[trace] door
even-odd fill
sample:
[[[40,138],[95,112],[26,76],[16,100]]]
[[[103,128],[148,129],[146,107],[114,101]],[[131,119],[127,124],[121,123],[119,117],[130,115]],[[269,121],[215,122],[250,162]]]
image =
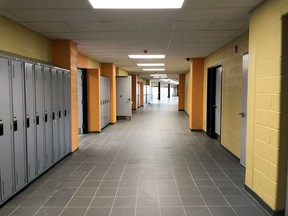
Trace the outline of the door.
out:
[[[25,139],[24,116],[25,112],[24,93],[24,88],[23,65],[22,61],[12,60],[12,84],[13,118],[14,152],[15,183],[15,187],[16,191],[21,189],[26,183],[26,144]]]
[[[81,69],[78,69],[78,134],[83,134],[83,73]]]
[[[242,83],[242,112],[238,114],[241,116],[241,149],[240,164],[245,167],[246,167],[246,133],[247,115],[247,100],[248,82],[248,54],[245,54],[243,57],[243,64]]]
[[[53,163],[53,141],[52,122],[52,82],[51,69],[48,67],[44,67],[44,108],[45,136],[45,154],[46,152],[45,167],[46,169],[50,167]]]
[[[52,69],[52,122],[53,140],[53,159],[54,163],[58,161],[59,159],[59,136],[58,115],[58,83],[57,85],[58,80],[57,71],[56,69]]]
[[[36,104],[36,125],[37,155],[37,167],[38,175],[44,172],[45,168],[45,149],[44,122],[44,84],[43,67],[36,64],[35,69],[35,74]]]
[[[35,85],[34,68],[33,64],[29,63],[25,63],[25,86],[26,108],[26,129],[27,151],[27,167],[28,182],[30,182],[34,179],[35,179],[37,173],[36,172],[37,166],[36,168],[37,160],[36,139],[36,131],[35,110]]]
[[[62,70],[58,70],[57,72],[58,78],[58,95],[57,93],[58,99],[58,108],[59,134],[59,158],[62,158],[64,155],[65,144],[64,131],[64,78],[63,74],[64,75]]]
[[[127,76],[129,77],[117,77],[117,83],[116,87],[117,87],[116,93],[117,99],[117,118],[121,118],[120,119],[123,117],[131,119],[132,117],[132,112],[131,105],[132,99],[131,101],[132,95],[131,96],[132,90],[131,88],[132,86],[131,76]]]
[[[5,94],[0,94],[0,111],[1,109],[0,116],[0,181],[1,179],[0,189],[1,193],[0,198],[0,203],[1,203],[11,197],[13,193],[13,167],[12,142],[13,144],[12,135],[12,118],[11,95],[12,97],[10,84],[11,82],[11,64],[9,60],[5,58],[0,57],[0,77],[1,75],[0,84],[0,88],[1,92],[5,92]]]
[[[215,101],[215,132],[218,138],[221,134],[221,107],[222,83],[222,67],[217,67],[216,70],[216,84]]]

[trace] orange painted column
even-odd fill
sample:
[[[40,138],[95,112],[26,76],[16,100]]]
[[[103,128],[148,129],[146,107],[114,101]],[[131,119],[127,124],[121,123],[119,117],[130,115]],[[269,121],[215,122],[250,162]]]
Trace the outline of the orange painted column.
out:
[[[144,83],[142,82],[140,82],[140,106],[144,106]]]
[[[190,89],[191,100],[190,101],[190,107],[191,109],[189,121],[189,128],[192,130],[203,130],[203,96],[204,74],[204,59],[202,58],[196,58],[191,60],[190,67],[190,80],[189,80],[191,88]]]
[[[132,102],[133,102],[132,106],[132,110],[137,110],[137,95],[136,91],[137,85],[137,77],[136,75],[132,75]]]
[[[179,77],[178,94],[178,110],[180,111],[184,111],[185,107],[185,74],[180,74]]]
[[[102,63],[101,66],[101,75],[106,77],[110,78],[110,91],[111,97],[110,95],[111,107],[111,123],[115,123],[117,122],[116,113],[116,66],[112,63]]]
[[[101,118],[100,97],[100,69],[88,69],[87,72],[87,86],[88,106],[88,131],[91,132],[100,132],[101,130]]]
[[[71,150],[72,152],[78,149],[79,140],[78,139],[78,83],[77,60],[77,46],[75,42],[68,40],[53,40],[52,43],[52,62],[56,65],[63,68],[70,70],[71,98]]]

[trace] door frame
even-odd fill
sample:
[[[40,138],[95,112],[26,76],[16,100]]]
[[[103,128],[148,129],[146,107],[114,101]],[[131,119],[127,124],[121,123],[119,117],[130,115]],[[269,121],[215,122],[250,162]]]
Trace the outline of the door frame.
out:
[[[222,95],[223,87],[222,89],[223,73],[223,63],[220,63],[208,68],[207,75],[207,95],[206,116],[206,133],[210,138],[215,139],[217,139],[221,144],[221,136],[222,116]],[[220,96],[221,94],[220,102],[221,106],[220,113],[220,135],[216,134],[215,129],[215,113],[216,93],[216,71],[218,68],[222,68],[221,77],[221,89]]]
[[[82,71],[82,97],[83,103],[82,101],[83,111],[83,130],[83,134],[87,134],[88,132],[88,102],[89,104],[88,98],[88,94],[87,77],[87,69],[83,68],[79,68],[77,69]],[[78,102],[79,104],[79,101]]]

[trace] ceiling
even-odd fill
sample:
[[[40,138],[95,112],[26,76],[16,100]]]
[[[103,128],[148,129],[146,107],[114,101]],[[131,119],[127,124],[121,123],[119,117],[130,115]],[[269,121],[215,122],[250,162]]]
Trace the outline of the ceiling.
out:
[[[80,52],[96,60],[101,63],[108,63],[112,62],[131,73],[136,73],[145,78],[144,74],[149,74],[149,72],[144,72],[135,63],[147,62],[147,60],[132,60],[128,58],[128,54],[143,54],[143,50],[148,50],[148,54],[166,54],[165,60],[154,60],[148,62],[165,63],[166,73],[170,75],[175,74],[184,73],[189,70],[189,65],[184,58],[204,57],[243,33],[248,30],[249,22],[249,12],[264,0],[186,0],[182,8],[183,9],[141,10],[128,9],[124,10],[96,10],[92,8],[87,0],[0,0],[0,14],[9,18],[27,27],[52,39],[70,39],[76,42]]]

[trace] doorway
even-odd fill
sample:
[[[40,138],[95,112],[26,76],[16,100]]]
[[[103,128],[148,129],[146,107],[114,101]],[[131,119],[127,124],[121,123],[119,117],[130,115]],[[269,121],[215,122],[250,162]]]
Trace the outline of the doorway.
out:
[[[87,70],[85,69],[78,69],[78,133],[79,135],[88,133],[88,127],[87,102],[88,104],[87,97]]]
[[[221,125],[222,95],[222,65],[218,65],[208,69],[208,73],[207,92],[207,125],[206,132],[209,137],[213,139],[218,139],[220,142],[221,138]]]

